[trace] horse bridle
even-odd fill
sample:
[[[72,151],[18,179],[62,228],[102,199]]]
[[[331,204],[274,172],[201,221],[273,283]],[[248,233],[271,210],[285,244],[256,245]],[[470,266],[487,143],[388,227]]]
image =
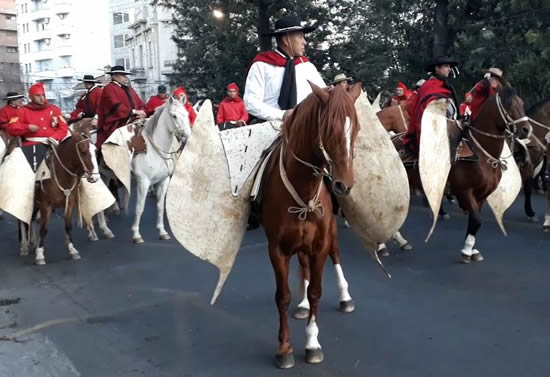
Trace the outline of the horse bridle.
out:
[[[485,136],[497,139],[506,139],[510,138],[511,142],[511,150],[514,151],[514,144],[516,140],[517,124],[526,121],[530,119],[526,116],[514,120],[512,117],[504,107],[501,100],[499,92],[495,96],[498,110],[502,120],[504,121],[506,129],[504,135],[498,135],[482,131],[470,125],[468,128],[469,130],[469,135],[474,143],[488,159],[488,163],[495,169],[499,167],[503,170],[507,170],[507,163],[506,159],[512,156],[513,154],[504,158],[500,157],[496,158],[486,151],[479,142],[473,135],[471,131],[475,131],[475,132]],[[531,129],[529,135],[533,131],[530,125]]]

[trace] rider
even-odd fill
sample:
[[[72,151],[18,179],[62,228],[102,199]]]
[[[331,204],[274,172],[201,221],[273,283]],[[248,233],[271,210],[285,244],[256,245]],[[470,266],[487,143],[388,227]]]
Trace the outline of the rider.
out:
[[[248,114],[246,111],[243,101],[239,96],[239,87],[234,83],[227,84],[227,96],[220,104],[218,109],[216,122],[218,125],[230,122],[234,122],[238,126],[245,126],[248,120]]]
[[[84,75],[82,79],[77,79],[78,81],[82,81],[84,86],[87,91],[81,96],[76,105],[74,111],[70,114],[69,124],[84,118],[93,118],[97,121],[99,108],[103,89],[99,86],[99,81],[94,78],[93,75]]]
[[[48,103],[43,85],[40,81],[29,88],[29,96],[30,102],[19,109],[18,115],[10,119],[6,129],[10,136],[21,136],[23,143],[23,151],[29,163],[35,171],[38,164],[45,154],[44,144],[56,145],[67,136],[68,130],[68,125],[64,118],[60,109],[56,106]]]
[[[387,103],[386,107],[393,106],[398,106],[408,101],[413,94],[413,92],[409,90],[408,89],[402,82],[399,82],[395,90],[395,95],[390,98]]]
[[[112,66],[111,71],[107,72],[111,77],[111,82],[103,89],[99,111],[97,145],[98,149],[113,132],[118,128],[125,125],[129,119],[136,117],[140,119],[145,119],[146,115],[145,110],[145,105],[134,89],[128,86],[128,75],[132,73],[126,71],[123,66]]]
[[[423,112],[430,102],[442,98],[449,98],[454,103],[455,109],[457,104],[456,95],[453,87],[448,80],[449,74],[456,69],[457,63],[453,58],[445,56],[441,56],[434,59],[432,63],[427,66],[427,70],[431,72],[431,76],[419,89],[417,94],[407,108],[409,115],[409,124],[407,133],[404,139],[405,153],[404,161],[418,154],[418,149],[420,142],[421,123]]]
[[[162,84],[158,86],[157,91],[158,89],[158,94],[151,97],[147,103],[146,106],[146,112],[147,116],[151,116],[154,112],[156,108],[163,106],[168,99],[169,98],[169,94],[167,93],[167,89],[165,85]]]
[[[335,87],[337,86],[341,86],[345,89],[347,90],[349,86],[349,81],[353,78],[351,77],[347,77],[344,73],[340,73],[335,76],[333,80],[330,84],[331,85]]]
[[[173,96],[178,100],[183,103],[188,113],[189,119],[191,125],[192,127],[194,123],[197,116],[195,111],[193,107],[189,101],[187,93],[185,89],[181,86],[180,86],[173,91]]]
[[[493,67],[482,71],[484,74],[484,78],[477,83],[470,91],[472,95],[471,110],[471,120],[475,119],[479,113],[481,107],[486,100],[497,93],[502,91],[504,83],[503,72],[501,69]]]
[[[461,103],[459,108],[459,112],[461,116],[467,118],[471,117],[472,111],[471,112],[472,94],[468,91],[465,95],[465,102]]]
[[[315,30],[315,26],[302,26],[299,18],[295,16],[285,16],[275,22],[275,30],[264,35],[275,37],[278,47],[274,50],[261,52],[254,58],[247,75],[245,87],[244,101],[247,111],[252,115],[262,120],[286,120],[291,114],[296,105],[302,101],[312,92],[308,80],[320,87],[326,87],[325,83],[316,68],[304,55],[306,43],[304,35]]]
[[[22,105],[24,95],[16,92],[8,92],[5,98],[4,98],[8,103],[0,109],[0,129],[4,129],[9,122],[11,118],[18,116],[19,109]]]

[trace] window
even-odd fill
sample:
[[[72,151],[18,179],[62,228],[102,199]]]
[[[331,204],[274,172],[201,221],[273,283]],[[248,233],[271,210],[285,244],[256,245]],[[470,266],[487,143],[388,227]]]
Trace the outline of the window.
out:
[[[115,65],[124,66],[124,60],[123,58],[121,59],[116,59],[115,64]]]
[[[152,44],[150,40],[148,43],[148,50],[147,54],[148,66],[151,67],[153,66],[153,55]]]
[[[139,68],[143,68],[144,67],[143,54],[143,45],[139,45],[139,57],[138,55],[139,61]]]
[[[114,36],[114,47],[116,48],[120,48],[124,47],[128,45],[128,43],[126,40],[128,37],[127,33],[123,35],[118,35]]]
[[[114,13],[113,14],[113,24],[116,25],[129,22],[129,14],[125,12],[116,12]]]
[[[5,16],[7,20],[14,20],[15,18],[15,16],[7,14]]]
[[[66,68],[70,68],[71,66],[71,56],[62,56],[60,58],[62,62],[63,67]]]
[[[24,13],[28,13],[27,6],[26,2],[24,5]]]

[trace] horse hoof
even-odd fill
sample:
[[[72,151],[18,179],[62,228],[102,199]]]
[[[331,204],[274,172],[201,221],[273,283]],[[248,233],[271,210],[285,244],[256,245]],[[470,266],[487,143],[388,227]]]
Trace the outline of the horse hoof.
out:
[[[528,217],[528,221],[532,223],[537,223],[539,222],[539,218],[536,216],[530,216],[532,217]]]
[[[159,240],[169,240],[172,238],[167,234],[163,234],[159,235]]]
[[[113,209],[113,213],[115,216],[119,216],[121,212],[120,209],[115,209],[114,211]]]
[[[144,243],[144,241],[142,237],[137,237],[139,238],[134,238],[133,241],[135,244],[140,244]]]
[[[400,248],[403,250],[409,251],[413,249],[413,248],[412,244],[408,243],[404,245]]]
[[[295,361],[294,354],[292,351],[291,353],[282,355],[276,355],[276,357],[275,362],[277,367],[281,369],[287,369],[291,368],[295,366]]]
[[[484,257],[480,254],[482,253],[476,253],[471,256],[471,260],[475,262],[480,262],[484,260]]]
[[[461,253],[461,259],[462,263],[467,264],[469,264],[471,261],[471,256]]]
[[[386,257],[390,256],[390,254],[387,248],[385,248],[378,251],[379,256]]]
[[[321,348],[317,348],[319,349],[306,349],[306,355],[305,360],[307,363],[314,364],[320,363],[324,360],[324,356],[323,352]]]
[[[45,265],[46,263],[44,258],[40,258],[42,259],[36,259],[35,261],[36,265]]]
[[[450,220],[451,218],[451,216],[450,215],[446,213],[447,214],[442,215],[441,217],[445,220]]]
[[[309,317],[309,309],[301,307],[298,307],[295,312],[293,316],[294,318],[299,320],[308,319]]]
[[[90,236],[88,237],[89,241],[94,242],[99,240],[100,239],[96,236]]]
[[[344,222],[344,227],[350,229],[348,228],[352,228],[351,227],[348,221],[346,219]]]
[[[28,250],[20,250],[20,255],[21,257],[25,257],[29,255],[29,254]]]
[[[355,306],[353,300],[349,300],[347,301],[341,301],[339,304],[340,308],[340,312],[346,313],[350,313],[354,311],[355,310]]]
[[[104,232],[104,237],[107,239],[114,239],[115,237],[115,235],[111,232],[106,232],[105,234]]]
[[[543,232],[549,232],[550,230],[550,225],[544,225],[543,228]]]
[[[73,260],[77,260],[81,259],[80,255],[77,253],[75,254],[71,254],[72,261]]]

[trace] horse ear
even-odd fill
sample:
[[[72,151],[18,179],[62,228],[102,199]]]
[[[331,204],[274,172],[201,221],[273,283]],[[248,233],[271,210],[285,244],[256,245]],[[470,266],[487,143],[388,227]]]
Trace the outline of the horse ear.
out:
[[[362,82],[357,82],[348,89],[348,93],[351,97],[354,102],[355,102],[360,95],[362,90]]]
[[[308,80],[308,82],[312,89],[312,91],[315,95],[321,102],[322,104],[326,104],[328,101],[330,96],[327,92]]]

